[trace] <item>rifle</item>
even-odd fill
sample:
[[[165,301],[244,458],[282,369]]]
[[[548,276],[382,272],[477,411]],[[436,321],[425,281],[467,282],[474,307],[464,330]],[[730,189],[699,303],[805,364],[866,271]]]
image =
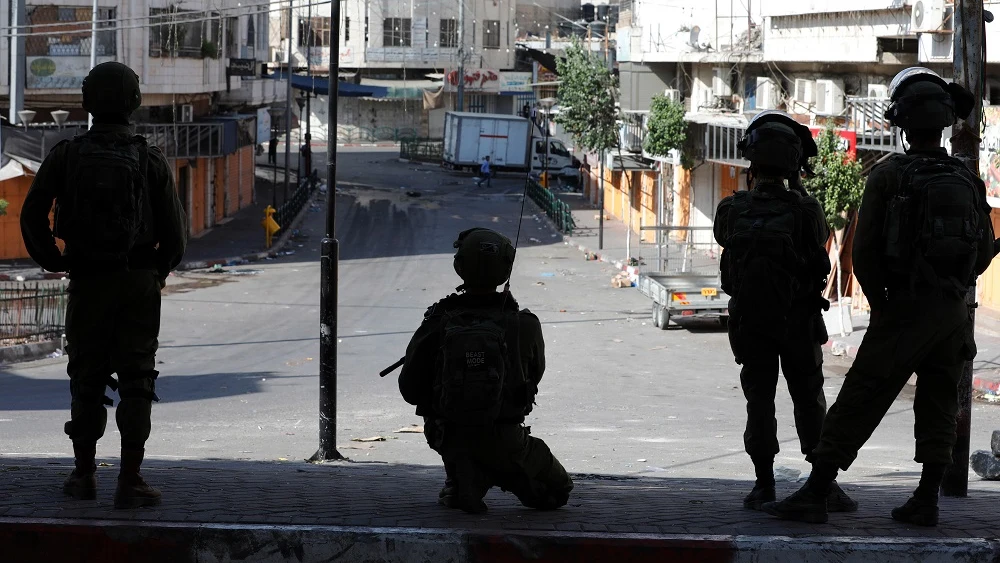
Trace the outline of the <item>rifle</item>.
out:
[[[380,377],[384,377],[391,373],[404,364],[405,360],[405,356],[401,358],[396,362],[390,366],[386,368],[379,373]]]

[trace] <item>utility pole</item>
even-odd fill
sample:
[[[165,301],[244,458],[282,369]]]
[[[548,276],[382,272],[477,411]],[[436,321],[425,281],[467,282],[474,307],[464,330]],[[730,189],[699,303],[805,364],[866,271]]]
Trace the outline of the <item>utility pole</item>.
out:
[[[93,0],[92,7],[91,33],[90,56],[90,68],[92,69],[96,66],[97,40],[98,0]],[[88,112],[88,129],[92,127],[93,123],[93,115]]]
[[[291,148],[290,125],[292,116],[291,107],[291,103],[293,103],[292,88],[292,61],[293,39],[292,35],[293,5],[294,0],[289,0],[286,34],[288,43],[287,54],[287,62],[285,75],[287,80],[286,85],[285,131],[285,142],[284,191],[283,205],[288,199],[290,183],[290,170]]]
[[[311,98],[315,88],[312,71],[312,55],[314,47],[314,41],[315,35],[312,27],[312,23],[311,9],[313,0],[309,0],[307,7],[307,34],[308,39],[307,54],[307,72],[310,82],[310,90],[306,90],[306,146],[308,147],[311,140]],[[334,40],[331,28],[331,34],[329,45],[330,58],[333,59],[335,50],[336,49],[339,64],[339,41]],[[307,176],[311,174],[311,158],[309,168],[306,172]]]
[[[464,60],[465,56],[464,39],[465,17],[465,4],[464,0],[458,0],[459,9],[458,24],[458,57],[459,59],[456,110],[460,112],[464,110]]]
[[[24,0],[14,0],[11,9],[11,31],[9,52],[10,56],[10,94],[9,123],[16,126],[19,121],[18,112],[24,110],[24,93],[26,72],[25,41],[25,34],[24,30],[26,9]]]
[[[953,156],[960,158],[979,177],[980,128],[983,94],[982,88],[985,42],[985,20],[982,0],[955,0],[954,23],[954,82],[967,88],[974,96],[974,109],[967,119],[953,127],[952,146]],[[959,385],[959,411],[957,417],[957,440],[953,449],[952,462],[948,467],[940,490],[944,496],[967,497],[971,422],[972,386],[972,361],[967,361]],[[976,289],[974,284],[967,290],[966,303],[975,305]],[[971,309],[970,321],[974,329],[975,310]]]
[[[603,251],[604,219],[605,212],[604,207],[605,181],[605,172],[604,168],[605,164],[605,153],[603,149],[599,153],[599,172],[600,178],[598,199],[599,217],[598,249]]]
[[[336,127],[338,106],[340,22],[341,0],[332,0],[331,5],[331,50],[328,81],[327,166],[327,210],[324,237],[321,244],[320,332],[319,401],[319,448],[309,461],[318,462],[345,459],[336,448],[337,386],[337,343],[339,243],[335,237],[336,207],[336,160],[337,156]],[[338,54],[334,57],[333,46],[338,46]]]

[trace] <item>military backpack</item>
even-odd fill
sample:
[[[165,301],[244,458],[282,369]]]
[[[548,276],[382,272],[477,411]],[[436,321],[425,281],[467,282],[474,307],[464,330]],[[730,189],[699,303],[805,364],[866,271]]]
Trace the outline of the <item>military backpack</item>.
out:
[[[123,137],[86,134],[69,141],[70,159],[68,169],[73,171],[56,201],[55,214],[55,235],[72,245],[74,255],[84,259],[106,262],[126,262],[128,254],[147,227],[144,221],[144,209],[148,193],[146,174],[148,159],[148,145],[142,136]]]
[[[897,192],[889,202],[884,226],[884,254],[890,274],[907,280],[911,290],[921,283],[963,293],[974,278],[978,239],[981,234],[978,188],[969,171],[960,160],[949,157],[918,157],[911,160],[902,171]]]
[[[435,412],[449,421],[468,426],[489,426],[496,421],[502,410],[506,380],[512,371],[506,337],[507,315],[499,311],[482,311],[462,309],[444,313],[438,371],[434,382]]]

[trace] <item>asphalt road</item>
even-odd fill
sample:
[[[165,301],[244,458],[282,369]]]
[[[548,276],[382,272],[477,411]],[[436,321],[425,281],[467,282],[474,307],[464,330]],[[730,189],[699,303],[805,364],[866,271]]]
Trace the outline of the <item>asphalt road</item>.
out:
[[[636,290],[610,287],[614,270],[606,264],[586,261],[578,251],[567,246],[529,202],[525,209],[512,285],[516,299],[541,317],[546,338],[548,368],[529,424],[572,472],[668,476],[753,478],[742,444],[745,404],[725,333],[714,327],[661,331],[649,323],[649,304]],[[319,289],[318,257],[324,213],[310,212],[290,256],[221,273],[196,272],[172,277],[164,299],[158,389],[162,401],[154,407],[154,427],[146,450],[151,458],[244,459],[301,461],[317,449]],[[354,461],[440,464],[419,433],[396,432],[422,422],[399,396],[394,376],[379,379],[378,372],[399,358],[426,308],[461,283],[452,270],[452,243],[460,230],[483,224],[515,237],[519,225],[521,178],[496,179],[491,190],[476,188],[470,177],[443,172],[438,167],[399,163],[394,151],[367,149],[340,153],[337,235],[341,243],[339,315],[338,443],[340,452]],[[0,454],[11,456],[70,456],[72,446],[62,431],[70,402],[63,358],[0,368]],[[896,403],[843,482],[914,475],[911,402],[904,397]],[[787,392],[779,386],[778,428],[783,450],[776,464],[809,471],[798,450]],[[973,449],[988,448],[991,430],[1000,428],[1000,409],[979,403],[974,409]],[[108,430],[98,449],[99,456],[116,458],[119,445],[112,412]],[[826,389],[832,404],[844,370],[832,365]]]

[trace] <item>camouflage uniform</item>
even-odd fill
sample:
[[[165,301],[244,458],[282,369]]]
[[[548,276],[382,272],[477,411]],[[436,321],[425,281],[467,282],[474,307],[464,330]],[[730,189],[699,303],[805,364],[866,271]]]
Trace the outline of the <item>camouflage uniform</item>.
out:
[[[429,308],[422,323],[410,341],[399,381],[400,392],[407,402],[417,406],[416,414],[424,417],[426,437],[429,445],[443,457],[447,476],[445,489],[441,493],[442,499],[451,498],[459,488],[465,490],[479,503],[493,485],[514,493],[525,506],[542,509],[553,509],[566,505],[573,483],[563,467],[542,440],[530,435],[530,428],[523,425],[525,416],[529,413],[545,368],[544,347],[540,324],[536,316],[525,309],[518,312],[517,302],[508,294],[495,293],[486,295],[456,294],[439,301]],[[432,392],[444,312],[453,309],[498,309],[502,307],[517,318],[518,338],[508,338],[512,355],[511,365],[521,365],[529,390],[511,383],[504,390],[504,409],[492,429],[464,428],[439,417],[434,411]]]

